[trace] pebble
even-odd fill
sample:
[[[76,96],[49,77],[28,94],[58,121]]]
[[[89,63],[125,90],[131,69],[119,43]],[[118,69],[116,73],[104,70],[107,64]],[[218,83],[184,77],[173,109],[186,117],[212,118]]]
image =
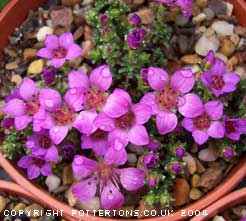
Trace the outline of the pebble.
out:
[[[73,6],[80,3],[82,1],[80,0],[62,0],[62,5],[69,6]]]
[[[234,52],[236,48],[235,44],[229,39],[225,38],[224,40],[223,38],[222,45],[222,46],[220,50],[222,54],[223,54],[227,57],[230,57]]]
[[[72,184],[73,182],[73,174],[71,166],[65,166],[63,169],[62,177],[62,181],[64,185]]]
[[[191,186],[194,187],[198,187],[200,184],[200,175],[196,174],[194,174],[191,179]]]
[[[4,54],[5,54],[11,57],[17,57],[17,53],[13,50],[9,48],[4,48]]]
[[[41,205],[34,203],[29,206],[25,208],[25,212],[26,216],[34,218],[37,217],[42,216],[44,214],[45,210]]]
[[[211,27],[213,28],[218,35],[223,36],[229,36],[233,34],[234,34],[234,25],[227,23],[229,22],[223,21],[217,21],[213,23]]]
[[[19,203],[12,209],[16,211],[23,210],[26,208],[26,204],[25,204],[21,202]]]
[[[68,203],[71,207],[75,206],[75,205],[77,202],[77,198],[75,198],[72,192],[72,186],[71,186],[66,193],[66,197],[68,201]]]
[[[99,197],[95,197],[90,200],[82,202],[84,201],[78,201],[76,205],[79,209],[93,211],[98,211],[100,208],[100,201]]]
[[[131,166],[135,166],[137,162],[138,158],[137,160],[137,155],[134,153],[128,153],[128,165]]]
[[[246,37],[246,27],[236,26],[235,29],[235,33],[239,35],[239,36]]]
[[[55,190],[60,186],[61,182],[61,180],[58,176],[54,175],[51,175],[47,177],[45,181],[45,183],[47,186],[49,190],[49,192],[53,192]]]
[[[190,8],[192,13],[192,16],[196,16],[200,14],[201,13],[201,9],[195,4],[192,4]]]
[[[74,39],[75,41],[79,39],[84,33],[84,28],[85,27],[81,26],[80,27],[79,26],[73,34]]]
[[[195,158],[197,166],[197,172],[200,174],[204,173],[206,169],[205,168],[203,164],[202,165],[202,161],[201,163],[197,158]]]
[[[226,15],[227,13],[227,7],[225,2],[223,1],[225,0],[210,0],[208,3],[208,7],[213,10],[216,15],[217,16],[222,15]]]
[[[212,50],[216,52],[218,50],[220,43],[216,36],[214,36],[206,37],[204,34],[197,42],[195,46],[195,50],[197,54],[204,56],[206,56],[209,51]]]
[[[4,210],[7,204],[6,199],[2,196],[0,196],[0,213]]]
[[[139,205],[138,211],[139,209],[138,215],[138,219],[140,219],[146,217],[151,217],[151,216],[150,212],[149,214],[146,214],[146,211],[150,211],[154,210],[152,211],[156,210],[155,208],[147,205],[144,200],[140,200]]]
[[[22,81],[22,77],[20,75],[14,74],[11,78],[11,82],[15,84],[17,86],[19,86]]]
[[[41,59],[37,60],[36,60],[31,63],[28,68],[28,74],[40,74],[43,70],[44,65],[44,61]]]
[[[215,146],[214,145],[210,145],[208,148],[204,149],[201,150],[198,155],[198,158],[203,161],[208,162],[212,162],[216,160],[218,158],[217,154],[217,150]]]
[[[226,2],[227,10],[227,16],[230,17],[232,16],[232,13],[234,8],[233,4],[232,4],[228,2]]]
[[[221,216],[216,215],[213,219],[212,221],[227,221]]]
[[[19,67],[19,63],[18,65],[19,61],[20,60],[16,60],[12,62],[6,64],[5,67],[7,70],[13,70]]]
[[[241,66],[240,66],[236,67],[236,68],[234,72],[239,75],[242,79],[246,79],[246,68]]]
[[[239,35],[235,34],[234,34],[230,36],[230,39],[235,46],[239,46],[238,45],[240,41],[240,39]]]
[[[196,173],[197,169],[196,161],[195,160],[192,156],[191,154],[187,153],[186,154],[183,158],[183,161],[186,163],[189,173],[192,174]]]
[[[136,12],[136,14],[140,16],[142,23],[146,25],[151,24],[152,24],[155,18],[154,11],[153,13],[152,9],[148,8],[143,8]]]
[[[71,8],[68,8],[64,7],[64,8],[56,10],[52,10],[50,14],[53,27],[55,28],[56,27],[61,26],[65,28],[70,26],[72,24],[73,18],[73,14]]]
[[[91,50],[92,51],[94,47],[92,41],[88,40],[89,41],[84,41],[82,44],[83,54],[87,59]]]
[[[214,19],[215,15],[214,11],[213,10],[209,8],[205,8],[203,11],[203,12],[206,16],[206,20],[210,21]]]
[[[180,206],[184,205],[187,201],[189,197],[190,188],[189,184],[186,179],[181,178],[177,178],[174,183],[174,190],[173,195],[175,199],[174,206]]]
[[[31,60],[36,57],[37,50],[33,48],[26,48],[25,50],[24,48],[23,57],[24,61],[27,62]]]
[[[182,27],[186,25],[188,23],[189,19],[182,14],[178,14],[175,18],[175,25],[177,26],[181,26]]]
[[[200,13],[200,14],[194,17],[193,18],[192,20],[193,24],[198,24],[202,22],[206,19],[206,14],[204,13]]]
[[[46,26],[42,26],[44,27],[41,27],[37,33],[36,37],[39,42],[43,42],[48,34],[53,34],[54,31],[53,28]]]
[[[204,33],[205,36],[207,37],[211,37],[211,36],[215,35],[215,31],[210,27],[209,28],[208,27]]]
[[[182,57],[181,56],[181,61],[185,64],[197,64],[201,62],[202,60],[199,56],[195,55],[186,55]]]
[[[202,194],[202,193],[199,189],[195,188],[192,188],[189,194],[189,198],[193,200],[197,200],[201,198]]]
[[[208,0],[196,0],[195,4],[196,2],[196,6],[197,5],[201,8],[203,8],[207,7],[208,3]]]

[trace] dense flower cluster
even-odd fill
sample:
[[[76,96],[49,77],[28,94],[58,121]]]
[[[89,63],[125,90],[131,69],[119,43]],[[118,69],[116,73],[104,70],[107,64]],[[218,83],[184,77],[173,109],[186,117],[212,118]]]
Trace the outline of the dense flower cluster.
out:
[[[134,103],[129,93],[121,88],[111,88],[112,82],[112,74],[108,65],[102,65],[92,70],[89,75],[78,70],[73,70],[68,73],[67,87],[64,94],[55,87],[56,75],[56,69],[48,67],[44,69],[43,75],[45,86],[40,87],[27,76],[16,90],[6,98],[6,104],[2,110],[8,115],[4,123],[6,128],[14,127],[19,131],[31,126],[33,133],[27,137],[25,144],[28,154],[19,160],[18,166],[27,169],[28,179],[36,179],[39,175],[48,176],[52,174],[52,166],[62,160],[68,160],[74,157],[72,165],[74,176],[82,180],[73,186],[73,194],[83,202],[92,199],[98,192],[101,198],[101,206],[105,209],[114,209],[120,207],[124,202],[124,197],[121,191],[121,187],[128,191],[134,191],[144,186],[146,177],[150,188],[158,184],[158,176],[149,174],[148,171],[156,167],[161,163],[158,153],[159,144],[146,124],[155,118],[157,129],[160,135],[184,133],[190,133],[198,145],[202,145],[211,137],[217,139],[226,137],[232,140],[239,140],[241,135],[246,132],[246,120],[231,118],[224,113],[225,106],[221,95],[235,91],[240,79],[238,75],[226,72],[225,64],[221,60],[216,60],[212,51],[205,59],[206,71],[201,75],[200,80],[214,95],[207,103],[194,90],[196,83],[195,76],[190,69],[182,69],[177,71],[170,77],[164,69],[157,67],[145,67],[140,71],[150,92],[146,93],[139,101]],[[82,51],[73,41],[71,33],[65,33],[60,36],[50,35],[46,37],[46,48],[41,49],[37,55],[49,59],[51,64],[56,68],[62,67],[66,59],[71,59],[81,55]],[[144,148],[148,151],[143,157],[143,168],[118,168],[127,162],[128,157],[126,148],[131,145],[135,148]],[[173,146],[172,154],[174,158],[166,166],[166,170],[173,176],[182,172],[182,165],[180,161],[185,153],[185,145],[178,143]],[[69,141],[71,134],[75,131],[81,138],[81,150],[77,150],[73,143]],[[224,147],[222,154],[224,158],[230,158],[235,155],[233,148],[229,145]],[[132,15],[129,19],[136,27],[142,22],[137,15]],[[128,36],[127,41],[133,48],[137,47],[138,41]],[[84,149],[92,149],[94,159],[90,159],[83,153]],[[168,4],[178,4],[183,1],[169,1]],[[107,16],[101,16],[101,22],[107,22]],[[141,39],[141,33],[133,34],[134,38],[139,34]],[[75,155],[82,151],[82,155]]]

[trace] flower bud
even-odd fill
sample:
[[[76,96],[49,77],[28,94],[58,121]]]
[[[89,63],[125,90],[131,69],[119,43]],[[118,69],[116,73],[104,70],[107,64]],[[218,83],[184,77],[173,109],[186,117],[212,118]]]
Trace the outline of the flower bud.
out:
[[[233,157],[234,155],[234,150],[230,147],[226,147],[223,151],[223,157],[227,159]]]
[[[127,43],[130,48],[135,49],[139,47],[142,43],[142,39],[138,31],[139,30],[133,30],[127,37]]]
[[[130,15],[129,20],[130,24],[134,26],[139,26],[141,23],[141,18],[135,13],[134,13]]]
[[[214,64],[216,60],[214,52],[211,50],[210,50],[206,56],[204,60],[206,70],[207,69],[208,69]]]
[[[151,151],[156,152],[158,150],[158,146],[159,146],[158,142],[154,140],[150,140],[148,145],[147,146],[148,150]],[[141,69],[141,73],[142,71],[144,69]],[[149,70],[147,69],[146,69],[147,71]]]
[[[143,162],[145,166],[148,170],[152,169],[157,166],[157,165],[159,161],[158,155],[157,157],[155,154],[149,153],[151,154],[147,154],[145,157],[144,155]]]
[[[171,168],[172,172],[177,173],[175,174],[179,174],[181,171],[181,167],[180,163],[176,162],[172,162],[174,163],[171,163]]]
[[[2,122],[2,126],[7,129],[9,129],[15,125],[14,120],[14,118],[5,118]]]
[[[108,19],[108,16],[105,14],[101,14],[100,17],[100,23],[103,24],[107,23]]]
[[[153,193],[148,193],[145,197],[145,202],[150,206],[154,205],[155,201],[155,194]]]
[[[76,149],[73,143],[69,141],[65,143],[61,146],[62,154],[63,154],[63,158],[66,160],[68,160],[72,159],[76,152]]]
[[[181,146],[180,146],[176,147],[176,149],[175,154],[178,159],[182,159],[184,155],[185,151],[185,149]]]
[[[53,68],[47,68],[45,67],[43,71],[43,78],[46,84],[50,85],[51,84],[55,82],[56,78],[56,70]]]

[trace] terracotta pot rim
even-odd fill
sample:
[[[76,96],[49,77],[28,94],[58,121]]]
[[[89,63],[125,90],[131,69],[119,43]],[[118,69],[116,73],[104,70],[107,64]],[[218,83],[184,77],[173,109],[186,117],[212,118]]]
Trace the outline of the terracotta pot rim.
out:
[[[78,219],[86,219],[78,215],[72,216],[72,211],[76,210],[64,202],[59,201],[59,200],[52,196],[46,191],[41,187],[36,184],[29,181],[25,176],[23,172],[18,170],[15,166],[13,166],[11,162],[5,158],[1,152],[0,155],[0,164],[13,179],[19,184],[31,193],[40,199],[41,203],[46,206],[55,210],[59,209],[64,211],[67,215],[71,217],[69,220]],[[203,209],[223,196],[227,193],[240,182],[245,175],[246,167],[246,160],[244,155],[240,161],[240,163],[234,167],[227,177],[223,180],[224,181],[213,190],[211,191],[201,199],[196,202],[192,203],[174,213],[172,217],[175,221],[183,220],[189,217],[185,216],[181,216],[181,210],[185,210],[186,211],[190,210],[194,211]],[[90,215],[85,217],[92,221],[103,221],[110,220],[107,218]],[[151,218],[145,218],[151,221],[157,220],[162,221],[171,221],[170,217],[155,217]],[[123,219],[111,219],[112,221],[121,220]],[[137,221],[137,219],[134,220]]]
[[[203,217],[199,216],[193,218],[189,221],[204,221],[208,219],[209,218],[211,218],[221,212],[232,207],[246,202],[246,187],[239,189],[230,193],[214,203],[205,209],[209,215],[207,217]]]

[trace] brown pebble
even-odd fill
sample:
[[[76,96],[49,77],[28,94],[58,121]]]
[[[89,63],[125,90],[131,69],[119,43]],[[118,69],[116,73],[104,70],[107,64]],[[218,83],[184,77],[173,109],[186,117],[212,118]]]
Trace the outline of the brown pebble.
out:
[[[152,9],[148,8],[143,8],[136,12],[140,17],[142,21],[143,24],[152,24],[153,20],[154,22],[155,17],[154,12],[153,13]]]
[[[174,190],[173,195],[175,199],[174,206],[180,206],[184,205],[187,201],[189,197],[190,188],[189,184],[186,179],[181,178],[177,178],[174,183]]]
[[[196,174],[194,174],[191,179],[191,183],[192,187],[198,187],[200,184],[200,175]]]
[[[202,193],[199,189],[195,188],[192,188],[189,194],[189,198],[193,200],[197,200],[201,198],[202,194]]]

